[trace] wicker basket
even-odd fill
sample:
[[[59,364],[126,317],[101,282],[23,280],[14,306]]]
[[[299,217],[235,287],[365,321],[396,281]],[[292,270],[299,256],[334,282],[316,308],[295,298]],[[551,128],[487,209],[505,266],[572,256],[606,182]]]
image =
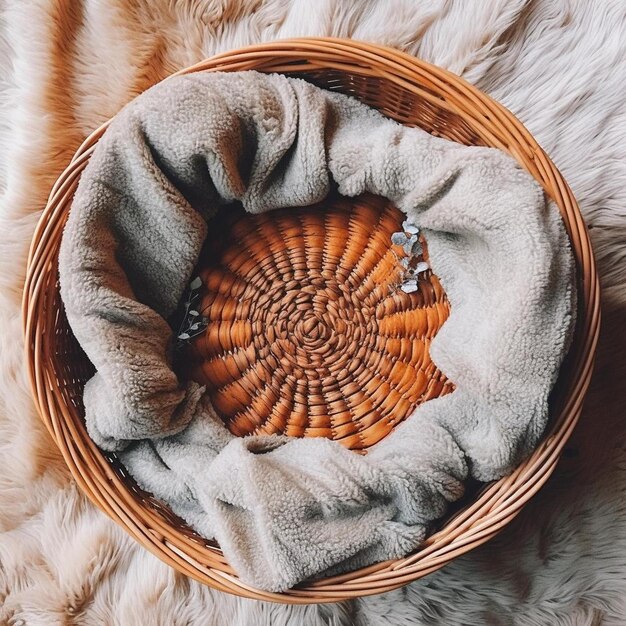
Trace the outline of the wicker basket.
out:
[[[67,326],[59,295],[57,259],[61,235],[78,179],[106,125],[87,138],[55,185],[34,236],[28,266],[23,305],[27,359],[36,405],[76,481],[93,502],[144,546],[180,572],[220,590],[252,598],[289,603],[331,602],[391,590],[435,571],[458,556],[487,541],[513,519],[553,472],[560,454],[577,421],[590,378],[599,328],[599,301],[598,280],[588,234],[576,203],[562,176],[521,123],[510,112],[452,74],[391,49],[348,40],[332,39],[300,39],[259,45],[214,57],[181,72],[254,70],[300,76],[324,88],[350,94],[403,124],[420,126],[431,133],[465,144],[494,146],[509,153],[540,182],[561,210],[577,261],[579,285],[579,309],[574,341],[552,397],[550,426],[540,446],[512,474],[484,488],[450,518],[412,555],[335,577],[307,582],[283,594],[270,593],[243,585],[226,561],[217,545],[198,536],[162,504],[137,488],[114,457],[103,454],[88,438],[82,416],[82,387],[94,371]],[[303,333],[317,332],[305,319]]]

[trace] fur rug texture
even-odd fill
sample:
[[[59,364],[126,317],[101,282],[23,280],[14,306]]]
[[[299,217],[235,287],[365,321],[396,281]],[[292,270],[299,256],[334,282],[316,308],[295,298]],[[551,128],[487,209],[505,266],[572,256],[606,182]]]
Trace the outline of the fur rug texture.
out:
[[[624,418],[626,290],[626,1],[615,0],[0,0],[0,461],[0,624],[37,626],[58,624],[303,626],[516,625],[616,625],[626,623],[626,425]],[[491,542],[432,575],[396,592],[348,603],[322,606],[289,607],[243,600],[213,591],[176,574],[141,548],[81,496],[34,411],[24,372],[20,301],[29,241],[50,187],[84,136],[137,94],[175,70],[218,52],[260,41],[307,35],[333,35],[378,42],[397,47],[454,71],[498,99],[520,117],[558,165],[574,190],[591,230],[603,284],[603,328],[595,375],[582,420],[553,479],[506,530]]]

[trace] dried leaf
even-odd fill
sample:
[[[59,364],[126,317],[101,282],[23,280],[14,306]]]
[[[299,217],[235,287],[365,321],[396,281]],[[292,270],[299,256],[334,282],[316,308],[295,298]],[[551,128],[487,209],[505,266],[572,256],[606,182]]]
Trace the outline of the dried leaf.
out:
[[[403,245],[409,240],[404,232],[396,232],[391,235],[391,241],[393,245]]]
[[[414,281],[407,281],[407,282],[401,285],[401,290],[406,293],[412,293],[418,290],[418,286],[416,282]]]
[[[418,234],[420,231],[418,227],[414,224],[410,222],[407,220],[405,220],[402,225],[404,231],[410,234]]]
[[[187,313],[189,313],[189,315],[194,317],[199,316],[199,312],[195,310],[191,310]]]
[[[421,262],[416,265],[415,270],[416,273],[420,273],[425,271],[429,269],[429,264],[425,262]]]
[[[190,335],[188,333],[184,332],[178,335],[178,339],[184,340],[188,340],[190,337]]]
[[[195,290],[201,287],[203,283],[200,277],[195,277],[190,284],[190,289]]]
[[[411,251],[415,243],[419,241],[417,235],[412,235],[408,238],[403,246],[404,251],[407,255],[411,254]]]

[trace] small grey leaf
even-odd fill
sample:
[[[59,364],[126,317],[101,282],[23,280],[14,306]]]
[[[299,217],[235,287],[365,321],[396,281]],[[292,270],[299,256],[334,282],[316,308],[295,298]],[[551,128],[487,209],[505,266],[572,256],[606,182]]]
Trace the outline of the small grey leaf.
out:
[[[199,323],[195,323],[191,325],[190,330],[197,330],[199,328],[200,324]]]
[[[424,262],[420,262],[415,266],[415,271],[416,273],[420,273],[425,271],[429,269],[429,267],[428,263]]]
[[[401,285],[401,290],[406,293],[412,293],[418,290],[418,288],[417,284],[413,284],[413,281],[409,282],[411,283],[408,282]]]
[[[405,268],[408,268],[409,264],[410,261],[408,257],[403,257],[400,261],[400,265]]]
[[[187,313],[189,313],[189,315],[194,317],[199,316],[199,312],[195,310],[191,310]]]
[[[421,244],[418,239],[412,246],[411,251],[412,256],[413,255],[418,255],[423,253],[423,249]]]
[[[393,245],[404,245],[408,240],[408,239],[405,233],[401,232],[396,232],[391,235],[391,241]]]
[[[405,220],[402,225],[404,231],[410,234],[417,234],[420,232],[418,227],[414,224],[410,222],[407,220]]]
[[[190,337],[190,335],[188,333],[184,332],[178,335],[178,339],[185,340],[189,339]]]
[[[413,246],[417,241],[418,243],[418,239],[417,235],[411,235],[403,246],[403,248],[406,254],[411,254],[411,251]]]
[[[196,277],[190,284],[190,288],[193,290],[197,289],[203,284],[201,279],[200,277]]]

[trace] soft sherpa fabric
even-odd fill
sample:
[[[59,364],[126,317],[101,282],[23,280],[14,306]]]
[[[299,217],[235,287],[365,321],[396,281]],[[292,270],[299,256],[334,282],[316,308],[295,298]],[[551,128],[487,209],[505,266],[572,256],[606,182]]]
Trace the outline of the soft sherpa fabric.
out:
[[[171,79],[146,92],[120,113],[98,145],[79,185],[63,240],[60,258],[61,291],[71,326],[98,371],[85,387],[86,421],[91,436],[104,449],[115,450],[140,484],[165,501],[204,535],[216,538],[243,580],[267,589],[282,590],[309,576],[403,555],[418,546],[431,522],[444,514],[448,502],[460,497],[467,473],[482,481],[500,477],[533,448],[546,424],[548,396],[569,341],[575,300],[572,257],[559,214],[536,183],[509,157],[493,149],[465,147],[398,125],[352,99],[285,77],[246,73],[234,75],[205,74]],[[173,312],[194,268],[211,216],[218,206],[237,200],[250,212],[314,203],[325,197],[332,184],[348,197],[368,191],[391,198],[426,233],[432,265],[449,295],[453,312],[432,345],[432,357],[458,388],[452,395],[426,403],[364,458],[331,441],[265,437],[233,438],[216,417],[197,383],[179,384],[167,358],[171,332],[166,320]]]

